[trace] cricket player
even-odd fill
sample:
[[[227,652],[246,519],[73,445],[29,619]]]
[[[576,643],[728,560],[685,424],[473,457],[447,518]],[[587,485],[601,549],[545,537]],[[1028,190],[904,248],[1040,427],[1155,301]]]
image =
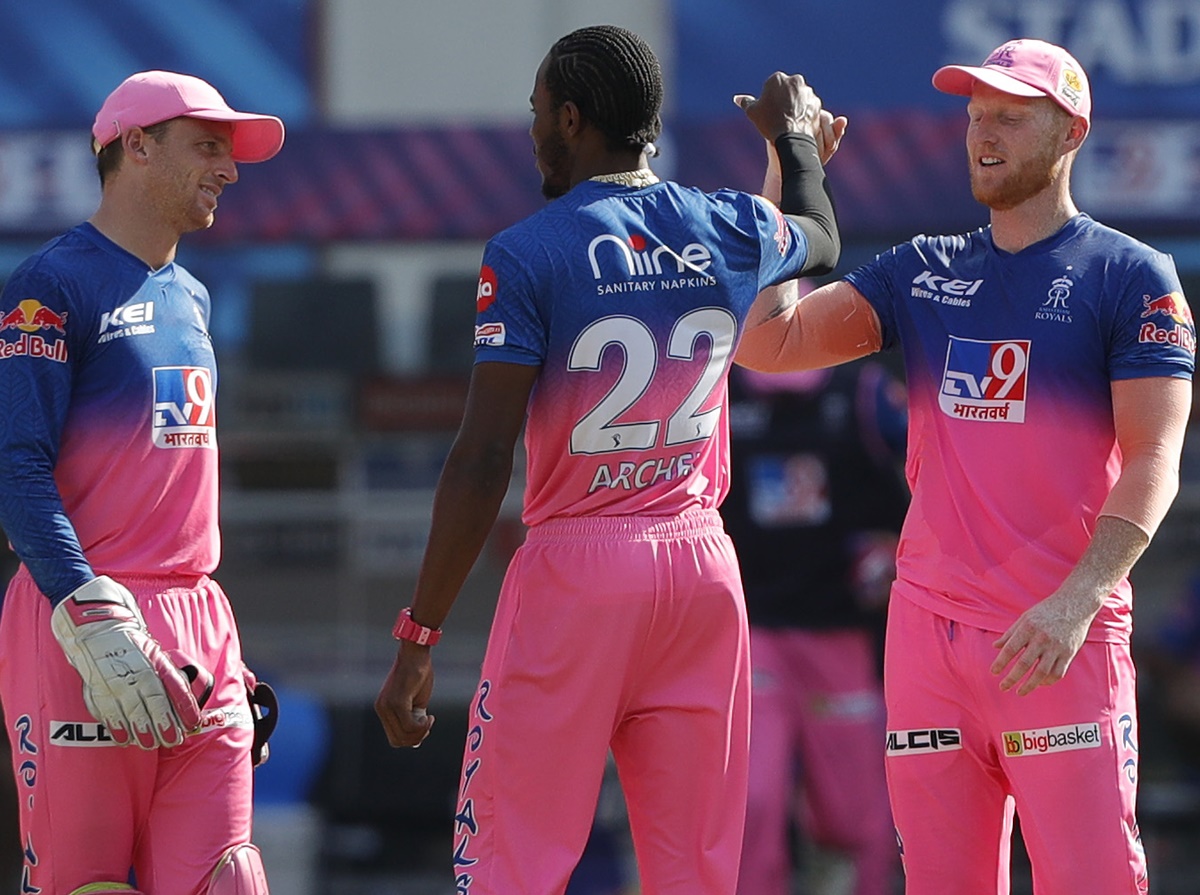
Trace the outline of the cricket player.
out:
[[[744,819],[749,723],[748,630],[737,561],[716,509],[728,488],[727,372],[756,295],[767,284],[833,268],[840,249],[817,143],[831,153],[843,130],[801,78],[774,76],[765,87],[791,110],[793,126],[778,134],[784,213],[761,197],[730,191],[708,194],[658,179],[647,164],[661,127],[662,73],[655,54],[637,34],[598,25],[573,32],[555,43],[539,67],[533,87],[531,136],[548,206],[493,238],[485,249],[477,299],[476,356],[464,420],[437,486],[430,537],[415,593],[393,631],[401,646],[375,704],[392,746],[417,746],[433,724],[431,647],[494,521],[509,483],[515,442],[524,424],[528,463],[523,518],[530,530],[504,581],[471,713],[454,834],[454,867],[459,895],[562,895],[589,834],[608,750],[618,766],[646,895],[734,895]]]
[[[888,622],[885,674],[888,732],[886,762],[891,799],[910,895],[1008,893],[1010,834],[1016,809],[1038,892],[1128,895],[1147,892],[1147,870],[1135,812],[1138,754],[1135,672],[1130,653],[1132,597],[1128,574],[1160,524],[1178,489],[1178,465],[1190,405],[1196,331],[1171,258],[1079,212],[1069,192],[1071,165],[1091,126],[1092,102],[1086,72],[1064,48],[1037,40],[1012,40],[999,47],[979,66],[946,65],[933,75],[935,88],[967,97],[966,149],[973,195],[990,210],[990,226],[960,236],[918,237],[796,302],[781,293],[776,315],[745,337],[737,359],[761,370],[779,370],[828,365],[899,343],[904,352],[910,401],[907,476],[914,496],[902,533]],[[748,110],[766,135],[785,123],[788,109],[763,101]]]
[[[11,275],[0,297],[0,394],[4,395],[0,445],[0,522],[22,563],[5,595],[0,621],[0,687],[17,785],[24,861],[22,892],[50,895],[267,895],[259,851],[250,843],[254,679],[244,665],[233,612],[219,585],[209,577],[219,559],[215,360],[208,328],[211,299],[205,287],[174,261],[181,235],[211,226],[221,193],[238,179],[238,163],[269,160],[282,146],[285,126],[274,116],[233,111],[210,83],[164,70],[130,75],[102,103],[92,130],[103,197],[93,217],[42,246]]]

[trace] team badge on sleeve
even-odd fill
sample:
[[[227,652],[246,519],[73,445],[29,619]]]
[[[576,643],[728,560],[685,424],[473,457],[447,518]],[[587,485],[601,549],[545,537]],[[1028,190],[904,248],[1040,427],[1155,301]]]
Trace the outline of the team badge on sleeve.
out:
[[[41,358],[60,363],[66,363],[68,356],[67,344],[64,338],[68,312],[53,310],[36,299],[23,299],[12,309],[0,310],[0,359],[22,356]]]
[[[506,339],[506,329],[504,323],[500,322],[480,324],[475,327],[475,339],[474,343],[476,347],[497,347],[505,345]]]
[[[215,397],[210,370],[204,367],[155,367],[153,371],[154,398],[153,417],[153,437],[155,446],[162,448],[215,448]]]
[[[946,415],[961,419],[1013,422],[1024,422],[1028,368],[1031,345],[1030,340],[977,341],[951,336],[947,350],[946,362],[939,394],[939,406]]]
[[[495,272],[489,265],[485,264],[481,268],[477,289],[476,306],[477,313],[483,313],[496,300],[497,280]]]
[[[1142,324],[1139,329],[1139,342],[1177,346],[1194,355],[1196,349],[1194,319],[1186,300],[1181,292],[1176,291],[1153,299],[1149,294],[1143,296],[1144,309],[1140,318],[1150,321]]]

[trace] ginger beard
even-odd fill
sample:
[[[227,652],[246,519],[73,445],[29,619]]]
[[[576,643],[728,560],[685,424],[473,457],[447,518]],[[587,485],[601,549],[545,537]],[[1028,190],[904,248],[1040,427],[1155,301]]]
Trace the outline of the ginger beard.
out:
[[[1014,157],[1012,153],[1006,152],[1001,163],[985,166],[981,160],[991,154],[987,148],[968,148],[970,182],[973,196],[980,203],[994,210],[1004,211],[1014,208],[1043,191],[1058,179],[1069,157],[1059,153],[1063,135],[1054,127],[1046,127],[1036,145],[1026,150],[1021,157]]]

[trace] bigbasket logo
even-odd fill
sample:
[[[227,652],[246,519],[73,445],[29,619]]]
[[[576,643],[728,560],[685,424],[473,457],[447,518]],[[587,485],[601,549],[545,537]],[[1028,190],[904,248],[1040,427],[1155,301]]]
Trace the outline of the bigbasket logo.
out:
[[[1098,748],[1101,744],[1099,723],[1069,725],[1021,731],[1002,732],[1002,741],[1004,753],[1007,757],[1016,757],[1082,749]]]
[[[952,728],[932,729],[920,729],[888,731],[886,754],[890,756],[924,754],[962,749],[961,730]]]

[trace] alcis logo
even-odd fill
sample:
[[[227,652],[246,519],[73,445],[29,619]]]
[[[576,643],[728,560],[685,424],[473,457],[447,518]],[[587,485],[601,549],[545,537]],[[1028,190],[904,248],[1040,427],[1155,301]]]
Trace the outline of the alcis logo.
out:
[[[52,745],[78,747],[100,747],[117,745],[112,738],[104,724],[97,722],[67,722],[53,721],[50,726],[51,730],[50,741]]]
[[[712,256],[708,248],[699,243],[690,243],[678,252],[664,244],[650,250],[645,237],[639,234],[633,234],[626,240],[612,234],[603,234],[594,238],[588,245],[588,257],[594,279],[602,279],[601,258],[606,269],[615,261],[623,274],[632,277],[662,275],[665,256],[667,266],[674,267],[674,272],[680,274],[688,270],[701,274],[711,265]]]
[[[942,729],[921,729],[888,731],[886,754],[890,756],[924,754],[935,752],[958,750],[962,750],[961,729],[944,728]]]

